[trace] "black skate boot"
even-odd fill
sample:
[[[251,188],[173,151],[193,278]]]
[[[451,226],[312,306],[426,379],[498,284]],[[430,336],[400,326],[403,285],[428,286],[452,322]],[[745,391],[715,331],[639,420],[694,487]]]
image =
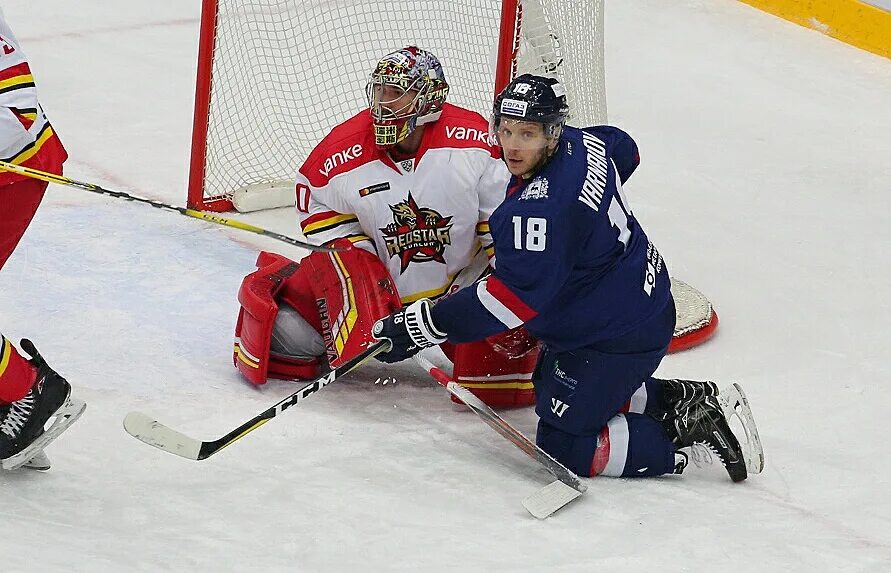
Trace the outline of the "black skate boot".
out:
[[[43,471],[47,470],[51,467],[51,463],[49,459],[43,451],[38,451],[31,459],[21,466],[23,468],[33,469]],[[8,404],[0,404],[0,423],[5,420],[11,406]],[[0,437],[0,449],[2,449],[2,445],[3,439],[7,436]]]
[[[659,420],[667,420],[678,416],[690,409],[694,405],[709,397],[718,396],[719,392],[717,385],[713,382],[707,381],[695,381],[676,379],[660,379],[663,391],[663,402],[659,411],[652,414]]]
[[[5,407],[0,413],[0,459],[3,469],[10,470],[20,467],[39,455],[45,446],[54,439],[81,415],[85,407],[84,403],[70,397],[71,388],[66,380],[50,368],[29,340],[25,339],[21,341],[21,348],[31,357],[30,361],[37,369],[37,378],[32,388],[24,398]],[[52,418],[53,422],[49,429],[44,427]]]
[[[669,436],[679,448],[691,447],[694,462],[701,460],[700,448],[705,448],[718,456],[733,481],[738,482],[747,479],[746,463],[738,440],[731,430],[724,413],[716,397],[708,395],[679,416],[663,422]],[[711,458],[708,452],[705,461]]]

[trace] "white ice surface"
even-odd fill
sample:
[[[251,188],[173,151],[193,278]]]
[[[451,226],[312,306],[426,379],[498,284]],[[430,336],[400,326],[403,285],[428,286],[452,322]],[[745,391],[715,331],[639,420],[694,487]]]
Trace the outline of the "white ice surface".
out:
[[[636,213],[676,274],[713,299],[723,321],[718,335],[705,346],[665,359],[659,374],[740,382],[747,389],[767,451],[766,472],[737,486],[719,469],[689,471],[681,478],[639,480],[593,479],[587,495],[543,523],[529,516],[519,502],[550,478],[410,365],[365,367],[345,381],[336,383],[211,459],[195,463],[159,452],[125,435],[120,424],[126,411],[140,409],[191,435],[216,438],[295,389],[281,382],[256,390],[240,380],[230,361],[237,286],[261,247],[289,249],[239,232],[68,188],[53,187],[16,254],[0,275],[0,329],[11,338],[30,337],[90,405],[81,420],[48,450],[55,466],[47,473],[0,474],[0,571],[61,571],[870,571],[891,571],[891,485],[889,364],[891,196],[891,62],[729,0],[624,0],[607,3],[607,71],[611,120],[635,135],[644,160],[628,189]],[[2,6],[29,54],[45,107],[71,153],[67,175],[124,191],[184,204],[200,2],[176,0],[17,0]],[[254,218],[283,232],[297,232],[292,216],[282,213]],[[532,411],[510,411],[504,416],[529,436],[535,433]],[[396,372],[399,383],[374,386],[375,378]]]

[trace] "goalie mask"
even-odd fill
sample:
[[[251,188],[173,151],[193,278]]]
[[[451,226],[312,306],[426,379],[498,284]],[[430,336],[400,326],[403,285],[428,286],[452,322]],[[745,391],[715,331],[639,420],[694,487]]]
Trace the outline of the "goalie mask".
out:
[[[376,145],[382,149],[387,149],[402,141],[412,133],[418,125],[436,121],[440,116],[449,88],[439,61],[433,54],[414,46],[410,46],[387,55],[379,61],[366,86],[366,95],[373,122]]]
[[[524,149],[539,149],[555,147],[560,136],[569,111],[565,89],[557,79],[527,74],[523,74],[515,79],[496,97],[490,122],[490,133],[502,148],[508,146]],[[541,124],[541,130],[533,133],[528,130],[529,124]]]

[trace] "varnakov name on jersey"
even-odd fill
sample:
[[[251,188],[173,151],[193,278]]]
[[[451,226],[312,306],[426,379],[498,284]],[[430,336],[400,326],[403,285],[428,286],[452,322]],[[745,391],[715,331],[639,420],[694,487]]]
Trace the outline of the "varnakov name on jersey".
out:
[[[636,145],[629,135],[615,127],[601,126],[581,130],[566,126],[554,156],[532,180],[512,178],[504,201],[489,218],[498,263],[493,274],[471,287],[442,299],[433,309],[435,322],[448,333],[451,342],[475,340],[521,324],[556,351],[569,350],[620,336],[664,309],[670,293],[669,275],[663,260],[634,217],[621,186],[640,163]]]
[[[311,153],[299,171],[296,183],[298,213],[302,230],[307,237],[320,244],[346,236],[358,246],[374,251],[385,262],[404,303],[423,298],[434,298],[471,283],[484,273],[492,251],[488,217],[503,197],[509,175],[489,137],[487,121],[479,114],[446,103],[439,120],[425,126],[420,149],[414,158],[396,161],[375,146],[370,113],[365,110],[336,127]]]

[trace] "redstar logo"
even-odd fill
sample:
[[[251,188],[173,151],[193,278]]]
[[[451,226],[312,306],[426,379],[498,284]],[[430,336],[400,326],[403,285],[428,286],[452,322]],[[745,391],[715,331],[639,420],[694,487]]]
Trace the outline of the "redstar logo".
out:
[[[381,229],[389,256],[399,256],[401,263],[400,272],[404,272],[411,262],[420,262],[435,261],[445,264],[443,255],[446,245],[451,245],[450,234],[452,216],[444,217],[434,210],[427,208],[420,208],[409,192],[408,200],[389,206],[393,214],[394,222]]]

